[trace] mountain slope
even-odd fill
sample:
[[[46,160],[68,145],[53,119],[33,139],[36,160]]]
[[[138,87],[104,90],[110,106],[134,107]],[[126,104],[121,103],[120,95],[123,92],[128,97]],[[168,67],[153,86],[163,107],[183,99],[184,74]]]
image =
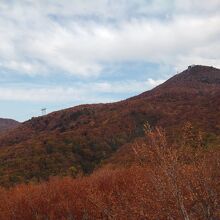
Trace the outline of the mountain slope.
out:
[[[12,128],[14,128],[19,125],[19,122],[16,121],[11,119],[6,119],[0,118],[0,133],[8,130]]]
[[[120,102],[107,104],[83,105],[52,113],[46,116],[34,118],[22,124],[17,128],[8,132],[0,137],[0,177],[1,184],[13,183],[25,181],[33,181],[41,179],[46,179],[52,175],[76,175],[82,172],[89,173],[104,160],[112,156],[119,149],[127,149],[123,147],[144,135],[143,127],[144,123],[148,122],[153,126],[160,126],[164,127],[170,136],[170,141],[176,141],[181,128],[185,122],[190,121],[197,128],[203,131],[206,135],[208,140],[213,140],[217,141],[220,135],[220,70],[212,67],[200,66],[194,66],[173,77],[163,84],[150,91],[141,94],[132,98]]]

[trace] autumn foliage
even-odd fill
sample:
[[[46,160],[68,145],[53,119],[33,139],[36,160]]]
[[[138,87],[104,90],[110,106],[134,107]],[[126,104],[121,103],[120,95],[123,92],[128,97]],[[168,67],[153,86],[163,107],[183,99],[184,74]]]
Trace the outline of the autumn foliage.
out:
[[[218,149],[207,149],[200,145],[198,147],[184,146],[175,146],[168,143],[164,129],[157,128],[152,130],[147,125],[145,131],[146,140],[141,144],[134,145],[133,150],[137,161],[130,168],[119,168],[114,170],[105,168],[99,170],[88,177],[81,177],[74,179],[69,177],[61,178],[53,178],[46,182],[35,184],[21,185],[8,189],[2,188],[0,194],[0,218],[5,220],[12,219],[20,220],[45,219],[55,220],[78,219],[162,219],[220,219],[220,185],[219,181],[220,175],[220,153]]]

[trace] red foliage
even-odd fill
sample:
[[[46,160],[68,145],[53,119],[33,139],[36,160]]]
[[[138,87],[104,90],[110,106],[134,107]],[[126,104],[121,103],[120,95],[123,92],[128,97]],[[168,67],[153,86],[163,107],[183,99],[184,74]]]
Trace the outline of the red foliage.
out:
[[[18,220],[47,219],[53,220],[80,219],[173,219],[220,219],[220,186],[219,182],[220,174],[220,154],[219,149],[206,150],[201,147],[195,148],[169,146],[164,131],[158,128],[154,131],[148,131],[147,136],[147,142],[134,148],[137,158],[138,163],[129,168],[119,168],[115,170],[105,169],[104,168],[88,177],[82,177],[77,179],[67,178],[54,178],[47,182],[39,184],[20,185],[7,190],[2,188],[0,194],[0,218],[5,220],[14,219]]]

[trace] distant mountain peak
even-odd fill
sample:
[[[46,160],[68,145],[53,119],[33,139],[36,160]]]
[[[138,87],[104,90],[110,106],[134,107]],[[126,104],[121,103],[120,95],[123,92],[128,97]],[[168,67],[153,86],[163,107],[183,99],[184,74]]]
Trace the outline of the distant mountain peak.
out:
[[[190,70],[195,70],[200,71],[205,70],[216,69],[212,66],[208,66],[202,65],[191,64],[193,65],[189,65],[187,70],[189,71]]]
[[[188,69],[183,70],[181,73],[177,74],[177,75],[187,72],[193,74],[200,72],[201,73],[206,74],[210,72],[216,71],[220,71],[219,69],[212,66],[200,65],[193,64],[191,65],[190,65],[186,68]]]
[[[174,76],[168,80],[163,84],[157,87],[159,88],[156,89],[175,88],[177,89],[182,87],[187,88],[185,87],[191,88],[195,88],[200,89],[203,87],[207,89],[208,89],[209,86],[215,86],[220,84],[220,69],[215,68],[211,66],[195,65],[189,65],[187,69],[180,73]]]
[[[0,132],[6,131],[19,125],[20,123],[12,119],[10,119],[0,118]]]
[[[182,80],[188,80],[192,81],[193,80],[202,83],[206,83],[219,84],[220,82],[220,70],[211,66],[194,65],[190,65],[187,70],[183,71],[179,76],[179,79]]]

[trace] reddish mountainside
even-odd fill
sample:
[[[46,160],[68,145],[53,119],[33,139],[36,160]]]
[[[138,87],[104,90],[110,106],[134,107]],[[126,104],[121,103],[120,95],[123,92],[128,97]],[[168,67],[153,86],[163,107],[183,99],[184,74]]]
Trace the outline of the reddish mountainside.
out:
[[[153,126],[161,126],[165,128],[169,134],[171,140],[177,140],[180,129],[186,121],[190,121],[195,127],[203,131],[206,135],[207,143],[217,142],[220,135],[220,70],[212,67],[202,66],[194,66],[173,77],[163,84],[150,91],[143,93],[140,95],[117,103],[105,104],[83,105],[52,113],[46,116],[35,118],[23,123],[17,128],[8,132],[0,137],[0,179],[2,184],[9,183],[13,183],[38,179],[45,179],[51,175],[75,175],[80,172],[90,172],[105,159],[113,155],[116,150],[120,149],[125,149],[126,144],[131,143],[137,138],[143,137],[143,124],[148,121]]]
[[[19,122],[16,121],[11,119],[6,119],[0,118],[0,132],[3,132],[8,130],[12,128],[14,128],[19,125]]]

